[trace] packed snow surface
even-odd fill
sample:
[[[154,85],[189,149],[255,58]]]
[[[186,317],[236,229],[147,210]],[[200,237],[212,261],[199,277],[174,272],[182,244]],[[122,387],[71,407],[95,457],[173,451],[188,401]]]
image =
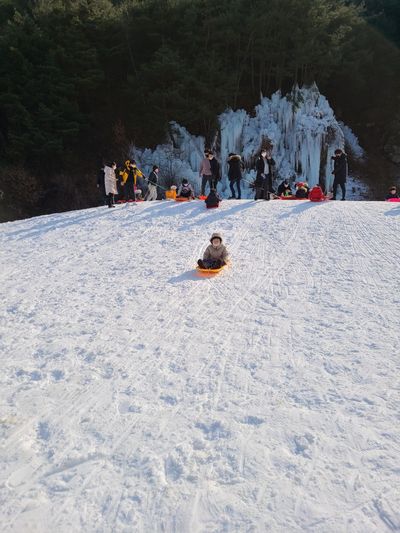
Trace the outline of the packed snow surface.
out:
[[[331,202],[320,204],[284,201],[224,201],[220,209],[207,211],[201,201],[182,204],[166,201],[110,208],[100,207],[0,225],[1,288],[0,313],[1,380],[0,385],[0,528],[2,532],[66,532],[288,532],[361,533],[400,530],[399,259],[400,209],[397,204],[366,202]],[[213,231],[221,231],[232,256],[231,266],[215,278],[200,277],[193,268]]]

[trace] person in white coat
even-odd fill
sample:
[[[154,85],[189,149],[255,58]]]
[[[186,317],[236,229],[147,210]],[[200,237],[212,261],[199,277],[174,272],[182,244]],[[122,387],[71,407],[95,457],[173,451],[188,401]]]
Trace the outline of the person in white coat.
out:
[[[104,178],[105,192],[107,199],[108,207],[110,208],[115,207],[114,202],[114,195],[118,193],[117,187],[116,170],[117,165],[114,161],[111,166],[105,165],[104,168]]]

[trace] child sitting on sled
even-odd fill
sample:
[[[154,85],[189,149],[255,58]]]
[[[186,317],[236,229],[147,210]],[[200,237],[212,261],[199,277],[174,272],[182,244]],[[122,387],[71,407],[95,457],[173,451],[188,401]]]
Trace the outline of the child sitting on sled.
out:
[[[211,244],[207,247],[204,253],[203,258],[198,260],[198,267],[205,269],[217,269],[227,264],[228,256],[228,252],[226,248],[222,243],[222,236],[218,233],[213,233],[210,240]]]
[[[207,198],[205,199],[205,203],[207,208],[216,208],[218,207],[221,200],[215,189],[211,189],[209,194]]]
[[[178,190],[177,196],[183,198],[194,199],[195,197],[194,191],[192,186],[186,178],[184,178]]]
[[[296,198],[303,199],[307,199],[308,197],[308,188],[306,183],[300,182],[298,183],[296,183],[296,192],[295,194]]]
[[[396,186],[392,186],[389,190],[388,194],[387,194],[385,199],[388,200],[394,199],[398,199],[399,197]]]

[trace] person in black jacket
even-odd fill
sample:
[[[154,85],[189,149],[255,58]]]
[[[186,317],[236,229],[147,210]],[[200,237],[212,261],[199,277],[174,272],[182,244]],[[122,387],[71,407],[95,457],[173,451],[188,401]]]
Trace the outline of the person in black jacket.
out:
[[[277,191],[277,195],[280,196],[290,196],[292,195],[292,191],[288,180],[286,178],[279,186]]]
[[[242,178],[242,171],[244,170],[244,166],[240,156],[236,154],[230,153],[228,157],[228,167],[229,165],[228,173],[228,177],[230,182],[231,196],[229,199],[235,199],[236,197],[235,191],[234,186],[236,183],[237,192],[238,196],[236,198],[241,199],[241,191],[240,182]]]
[[[107,196],[105,192],[105,178],[104,165],[104,161],[102,165],[99,169],[97,175],[97,187],[99,190],[99,195],[101,204],[99,205],[105,205],[107,201]]]
[[[157,200],[157,189],[158,179],[159,167],[156,165],[154,165],[152,171],[149,176],[147,180],[148,182],[148,190],[145,196],[145,201],[150,201]]]
[[[387,194],[385,199],[387,200],[392,199],[398,199],[399,197],[396,186],[391,186],[393,187],[390,187],[388,194]]]
[[[219,207],[219,204],[221,200],[215,189],[211,189],[210,193],[209,194],[205,200],[206,207],[209,208],[215,208]]]
[[[274,160],[269,152],[265,149],[263,149],[259,158],[256,163],[256,169],[257,173],[255,183],[256,192],[255,196],[255,200],[262,199],[266,200],[270,200],[270,195],[274,192],[272,186],[272,181],[276,166],[275,160]]]
[[[208,158],[210,162],[210,166],[212,175],[210,182],[210,190],[213,189],[217,189],[217,184],[220,179],[220,166],[218,162],[215,158],[212,152],[208,152]]]
[[[342,196],[341,201],[345,200],[346,190],[345,186],[347,177],[347,158],[345,153],[340,149],[335,149],[335,155],[331,157],[334,162],[334,168],[333,172],[334,176],[333,189],[333,195],[332,200],[336,200],[337,189],[340,184],[342,192]]]

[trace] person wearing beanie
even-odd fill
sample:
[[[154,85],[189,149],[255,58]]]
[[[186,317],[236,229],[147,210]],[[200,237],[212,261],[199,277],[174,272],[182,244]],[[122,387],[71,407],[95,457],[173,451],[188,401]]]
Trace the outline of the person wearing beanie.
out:
[[[154,165],[152,171],[149,176],[148,179],[148,190],[146,194],[145,199],[147,201],[152,201],[157,200],[157,189],[158,179],[159,167],[156,165]]]
[[[227,264],[228,258],[228,252],[226,247],[222,242],[222,237],[220,233],[213,233],[210,239],[210,244],[206,249],[203,255],[203,259],[198,259],[198,266],[203,269],[217,269]]]
[[[192,186],[186,178],[184,178],[178,190],[177,197],[182,198],[194,199],[195,197],[194,191]]]

